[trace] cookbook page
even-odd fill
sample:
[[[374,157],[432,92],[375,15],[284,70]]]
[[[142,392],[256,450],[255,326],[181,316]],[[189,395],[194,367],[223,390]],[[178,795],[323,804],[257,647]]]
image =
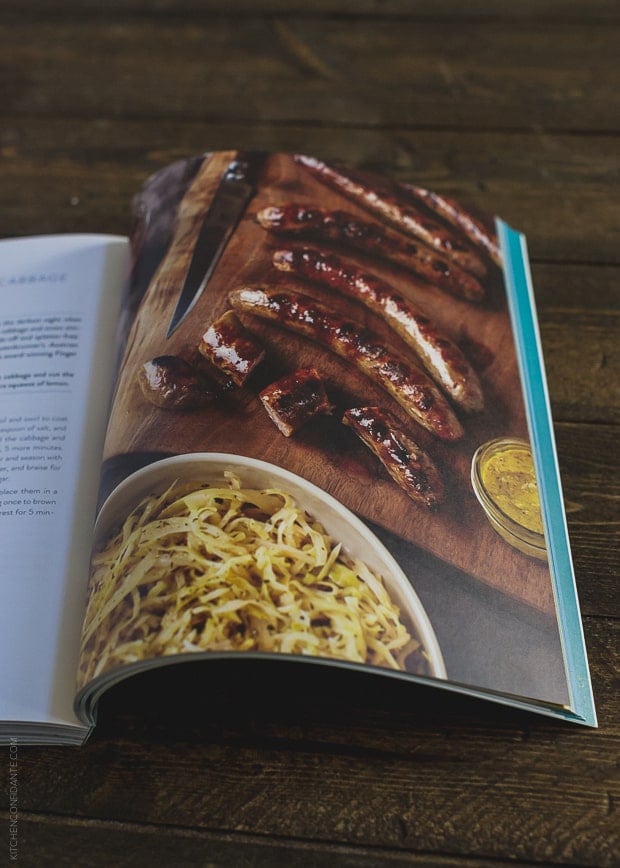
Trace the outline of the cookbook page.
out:
[[[17,722],[77,727],[79,723],[73,712],[74,681],[96,502],[99,468],[113,372],[115,334],[128,261],[128,240],[109,236],[76,235],[27,238],[0,241],[0,550],[0,586],[3,602],[0,611],[0,714],[3,735]]]
[[[159,173],[135,203],[144,220],[139,242],[149,261],[133,288],[132,320],[105,443],[101,501],[79,680],[82,702],[107,678],[194,653],[283,654],[354,665],[564,708],[571,703],[513,328],[493,220],[431,191],[300,155],[243,153],[218,152]]]

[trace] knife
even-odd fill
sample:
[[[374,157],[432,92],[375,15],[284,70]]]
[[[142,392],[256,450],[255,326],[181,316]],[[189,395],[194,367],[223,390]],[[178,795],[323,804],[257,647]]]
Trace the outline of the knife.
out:
[[[241,154],[230,163],[223,175],[211,204],[200,229],[176,307],[169,324],[166,336],[168,339],[195,305],[203,292],[216,266],[219,259],[256,189],[256,181],[265,156],[261,151],[247,154]]]

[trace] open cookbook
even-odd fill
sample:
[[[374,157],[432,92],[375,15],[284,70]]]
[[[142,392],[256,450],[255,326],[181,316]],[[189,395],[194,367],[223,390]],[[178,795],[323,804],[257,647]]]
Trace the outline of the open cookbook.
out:
[[[507,225],[437,192],[308,156],[228,151],[183,160],[155,174],[134,199],[132,238],[83,234],[0,241],[0,574],[4,603],[1,612],[0,739],[42,744],[82,743],[95,725],[98,701],[116,683],[147,670],[202,659],[204,685],[215,659],[239,657],[338,666],[428,684],[596,727],[596,719],[569,546],[525,240]]]

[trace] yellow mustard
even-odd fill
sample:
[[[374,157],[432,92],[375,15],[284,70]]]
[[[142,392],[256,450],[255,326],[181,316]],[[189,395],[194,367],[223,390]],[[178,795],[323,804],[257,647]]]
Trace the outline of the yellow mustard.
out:
[[[509,444],[503,449],[495,451],[484,459],[480,471],[483,484],[490,498],[502,512],[523,527],[534,532],[542,534],[543,528],[537,484],[531,452],[526,445]]]

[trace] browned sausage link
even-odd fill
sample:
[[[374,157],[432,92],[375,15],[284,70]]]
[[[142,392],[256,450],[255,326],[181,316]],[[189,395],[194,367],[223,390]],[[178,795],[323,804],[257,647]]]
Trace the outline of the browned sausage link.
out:
[[[358,367],[364,374],[377,383],[396,399],[410,416],[441,439],[456,440],[463,435],[462,427],[448,404],[429,377],[421,370],[407,364],[382,344],[378,343],[371,333],[354,322],[345,320],[338,312],[296,291],[292,292],[276,287],[249,287],[233,291],[230,296],[231,305],[235,308],[278,323],[283,326],[321,344]]]
[[[370,179],[363,173],[354,169],[331,166],[315,158],[303,155],[296,155],[295,160],[306,167],[322,181],[340,191],[368,209],[379,215],[402,232],[419,239],[452,259],[459,265],[479,277],[483,277],[486,272],[485,264],[475,251],[467,244],[449,230],[424,214],[387,182],[381,183],[375,178]]]
[[[398,421],[391,414],[379,407],[373,406],[351,408],[346,410],[342,421],[351,428],[379,459],[395,482],[416,502],[422,504],[430,509],[435,509],[444,497],[444,484],[439,471],[431,459],[411,437],[403,430]]]
[[[246,330],[233,311],[229,310],[209,326],[203,336],[198,348],[200,353],[219,369],[229,376],[237,386],[243,386],[250,375],[265,357],[265,350],[254,337]]]
[[[317,281],[363,304],[384,318],[389,325],[417,354],[432,377],[456,403],[468,412],[481,410],[483,406],[483,396],[478,378],[458,347],[438,330],[429,317],[380,279],[338,256],[312,248],[278,250],[273,253],[273,262],[278,269]]]
[[[281,206],[270,206],[257,213],[257,220],[262,227],[272,232],[290,235],[300,235],[341,244],[351,247],[367,255],[378,256],[421,277],[430,283],[461,298],[475,302],[481,301],[485,292],[477,278],[440,254],[424,245],[387,232],[383,226],[359,219],[347,211],[322,209],[297,203],[288,203]]]
[[[163,409],[172,410],[190,410],[204,407],[212,401],[216,393],[216,387],[189,363],[180,357],[169,355],[153,358],[142,365],[138,377],[143,396],[153,404]]]
[[[462,231],[469,239],[473,243],[483,250],[497,266],[502,266],[502,258],[496,234],[480,220],[468,211],[455,200],[417,186],[407,184],[403,184],[403,186],[412,196],[438,215]]]
[[[259,397],[266,411],[276,426],[288,438],[317,414],[332,414],[334,408],[330,403],[320,376],[315,368],[298,370],[281,378],[261,391]]]

